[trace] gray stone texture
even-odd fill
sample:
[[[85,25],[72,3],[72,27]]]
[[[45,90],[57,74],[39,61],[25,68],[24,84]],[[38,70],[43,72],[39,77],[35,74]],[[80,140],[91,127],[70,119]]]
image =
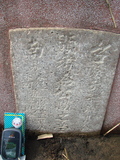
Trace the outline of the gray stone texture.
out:
[[[46,132],[55,132],[59,133],[74,132],[100,132],[103,122],[114,76],[119,56],[120,48],[120,35],[108,32],[88,30],[79,29],[41,28],[37,28],[35,29],[16,29],[10,30],[10,39],[11,49],[12,67],[15,86],[16,102],[19,112],[25,112],[27,116],[27,129],[36,130]]]

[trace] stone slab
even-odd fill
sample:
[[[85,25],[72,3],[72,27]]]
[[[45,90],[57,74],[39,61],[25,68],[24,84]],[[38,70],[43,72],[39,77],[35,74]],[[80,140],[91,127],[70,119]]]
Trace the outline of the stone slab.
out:
[[[101,31],[95,31],[79,29],[71,29],[47,28],[49,29],[41,28],[34,29],[16,29],[10,30],[10,34],[11,54],[16,96],[16,102],[20,112],[25,112],[27,115],[27,129],[37,130],[45,132],[55,132],[59,133],[72,132],[98,132],[101,130],[108,101],[119,56],[120,48],[119,42],[120,38],[120,35]]]

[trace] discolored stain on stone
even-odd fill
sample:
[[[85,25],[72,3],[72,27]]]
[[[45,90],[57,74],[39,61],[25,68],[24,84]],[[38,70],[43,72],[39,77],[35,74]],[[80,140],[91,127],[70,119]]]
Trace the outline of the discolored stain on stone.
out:
[[[20,29],[10,30],[11,55],[12,61],[12,66],[15,86],[16,100],[19,112],[25,112],[27,115],[27,128],[47,132],[56,132],[60,133],[71,132],[99,132],[102,126],[111,89],[112,84],[119,55],[120,47],[119,45],[120,35],[101,31],[95,31],[79,29],[65,29],[55,28],[57,29],[49,28],[48,29],[42,28],[30,29]]]

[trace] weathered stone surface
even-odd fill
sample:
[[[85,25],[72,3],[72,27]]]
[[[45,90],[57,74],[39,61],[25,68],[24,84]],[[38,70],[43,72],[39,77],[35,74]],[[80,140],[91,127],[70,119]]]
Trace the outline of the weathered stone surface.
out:
[[[119,55],[120,49],[119,43],[120,35],[99,31],[84,30],[76,29],[48,29],[40,28],[38,29],[18,29],[10,31],[11,53],[13,64],[13,71],[15,84],[16,102],[20,112],[25,112],[27,115],[27,126],[29,129],[33,129],[41,131],[58,132],[99,132],[102,126],[107,104],[111,89],[112,84]]]

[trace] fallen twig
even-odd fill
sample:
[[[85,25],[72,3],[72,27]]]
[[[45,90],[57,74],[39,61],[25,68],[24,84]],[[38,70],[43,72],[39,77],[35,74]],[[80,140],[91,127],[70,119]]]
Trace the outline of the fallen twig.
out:
[[[111,9],[109,0],[105,0],[108,5],[109,10],[114,24],[115,29],[117,27],[115,19]]]
[[[37,140],[44,139],[53,138],[53,134],[42,134],[44,135],[39,135],[37,139]]]
[[[64,148],[65,153],[68,159],[69,159],[68,156],[68,154],[66,148]]]
[[[63,157],[67,159],[65,160],[70,160],[68,156],[68,154],[66,148],[64,148],[64,151],[66,153],[61,155],[65,156]]]
[[[66,155],[62,154],[64,157],[65,158],[67,159],[65,160],[69,160]]]
[[[109,133],[120,125],[120,123],[119,123],[116,125],[105,133],[104,136],[105,136]]]

